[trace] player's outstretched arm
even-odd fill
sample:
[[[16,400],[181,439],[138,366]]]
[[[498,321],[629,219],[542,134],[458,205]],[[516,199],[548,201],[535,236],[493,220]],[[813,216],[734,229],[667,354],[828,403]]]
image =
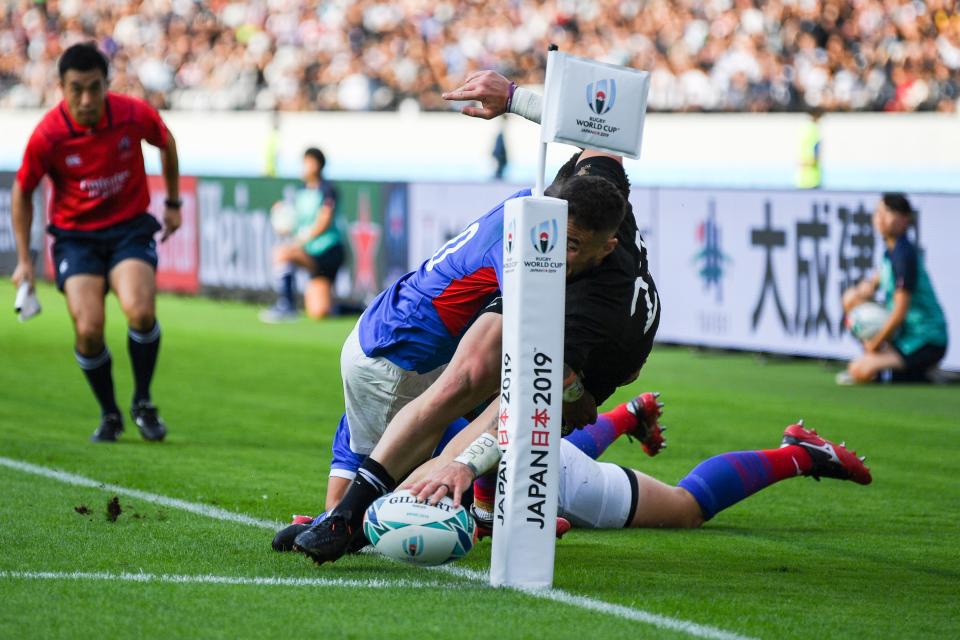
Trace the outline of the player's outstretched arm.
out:
[[[33,263],[30,254],[30,234],[33,218],[32,192],[25,192],[21,187],[19,181],[15,179],[12,190],[12,221],[16,246],[17,264],[11,279],[15,286],[19,286],[25,281],[32,286],[35,278]]]
[[[433,505],[447,495],[451,496],[455,505],[459,505],[462,496],[471,486],[476,477],[494,468],[499,460],[499,449],[496,439],[499,403],[495,400],[468,426],[450,441],[438,457],[428,461],[412,472],[401,488],[408,489],[421,500],[427,500]]]
[[[166,145],[160,150],[162,171],[166,189],[166,197],[164,217],[164,227],[161,242],[166,241],[181,225],[181,203],[179,191],[179,162],[177,149],[174,137],[168,133]]]
[[[472,73],[462,85],[451,91],[442,94],[443,99],[451,101],[480,101],[481,107],[467,106],[461,110],[465,115],[490,120],[507,112],[511,95],[512,83],[505,77],[493,71],[486,70]]]
[[[533,91],[520,87],[495,71],[485,70],[471,73],[462,85],[442,95],[445,100],[454,101],[475,101],[480,103],[479,107],[471,105],[466,106],[461,110],[465,115],[489,120],[509,112],[522,116],[526,119],[539,124],[541,120],[542,106],[542,97]],[[610,157],[622,164],[622,157],[607,152],[587,149],[583,151],[578,163],[591,157],[602,156]]]

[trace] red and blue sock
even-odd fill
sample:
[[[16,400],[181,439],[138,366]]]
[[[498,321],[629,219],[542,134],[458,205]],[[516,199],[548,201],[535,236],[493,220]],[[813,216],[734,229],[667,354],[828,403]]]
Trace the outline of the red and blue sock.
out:
[[[494,473],[488,473],[477,478],[474,483],[473,488],[473,504],[483,512],[493,513],[496,496],[496,477]]]
[[[637,425],[637,417],[627,409],[627,404],[622,404],[612,410],[599,415],[597,421],[572,433],[564,438],[594,460],[599,458],[604,452],[616,439],[625,434],[634,431]]]
[[[721,511],[781,480],[801,475],[812,467],[812,460],[804,448],[796,444],[778,449],[734,452],[718,455],[700,463],[677,485],[689,492],[699,503],[705,519],[709,519]]]

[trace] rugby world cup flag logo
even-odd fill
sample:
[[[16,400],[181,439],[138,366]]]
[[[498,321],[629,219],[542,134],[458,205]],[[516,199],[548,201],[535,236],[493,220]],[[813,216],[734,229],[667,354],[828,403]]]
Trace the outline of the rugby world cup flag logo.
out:
[[[598,115],[603,115],[609,112],[614,106],[616,97],[616,83],[613,78],[600,80],[587,84],[586,89],[586,97],[587,103],[592,112]]]
[[[532,228],[530,232],[531,238],[531,242],[535,250],[542,254],[546,254],[552,251],[555,245],[558,232],[557,219],[550,219],[542,222]]]
[[[506,232],[505,237],[505,244],[507,253],[512,253],[516,225],[516,221],[512,220]]]

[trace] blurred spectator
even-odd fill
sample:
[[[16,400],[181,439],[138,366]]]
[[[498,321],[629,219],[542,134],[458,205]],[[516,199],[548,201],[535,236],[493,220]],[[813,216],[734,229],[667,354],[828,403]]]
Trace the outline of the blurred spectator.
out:
[[[494,180],[503,180],[508,162],[508,153],[506,145],[505,130],[507,120],[501,118],[501,126],[495,138],[492,154],[496,164],[494,176]]]
[[[57,101],[55,62],[60,52],[75,41],[94,39],[112,57],[116,90],[145,97],[158,107],[181,109],[391,110],[408,101],[430,111],[449,108],[440,98],[440,87],[457,85],[472,69],[492,68],[522,83],[541,83],[547,43],[556,42],[563,51],[652,70],[651,109],[671,111],[781,111],[820,110],[955,111],[960,90],[960,21],[955,0],[511,0],[496,2],[473,0],[213,0],[203,3],[191,0],[9,0],[0,6],[0,107],[46,107]]]

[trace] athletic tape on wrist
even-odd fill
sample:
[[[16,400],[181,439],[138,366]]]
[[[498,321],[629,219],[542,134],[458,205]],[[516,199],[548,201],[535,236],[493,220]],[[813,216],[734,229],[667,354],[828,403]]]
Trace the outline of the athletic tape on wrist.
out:
[[[563,390],[563,402],[574,402],[578,400],[583,396],[585,389],[582,382],[578,376],[573,381],[565,386]]]
[[[542,112],[542,97],[534,92],[522,87],[517,87],[514,92],[509,107],[509,111],[530,121],[540,124]]]
[[[483,433],[478,437],[458,456],[454,460],[471,468],[477,477],[494,469],[499,462],[501,455],[496,439],[491,434]]]

